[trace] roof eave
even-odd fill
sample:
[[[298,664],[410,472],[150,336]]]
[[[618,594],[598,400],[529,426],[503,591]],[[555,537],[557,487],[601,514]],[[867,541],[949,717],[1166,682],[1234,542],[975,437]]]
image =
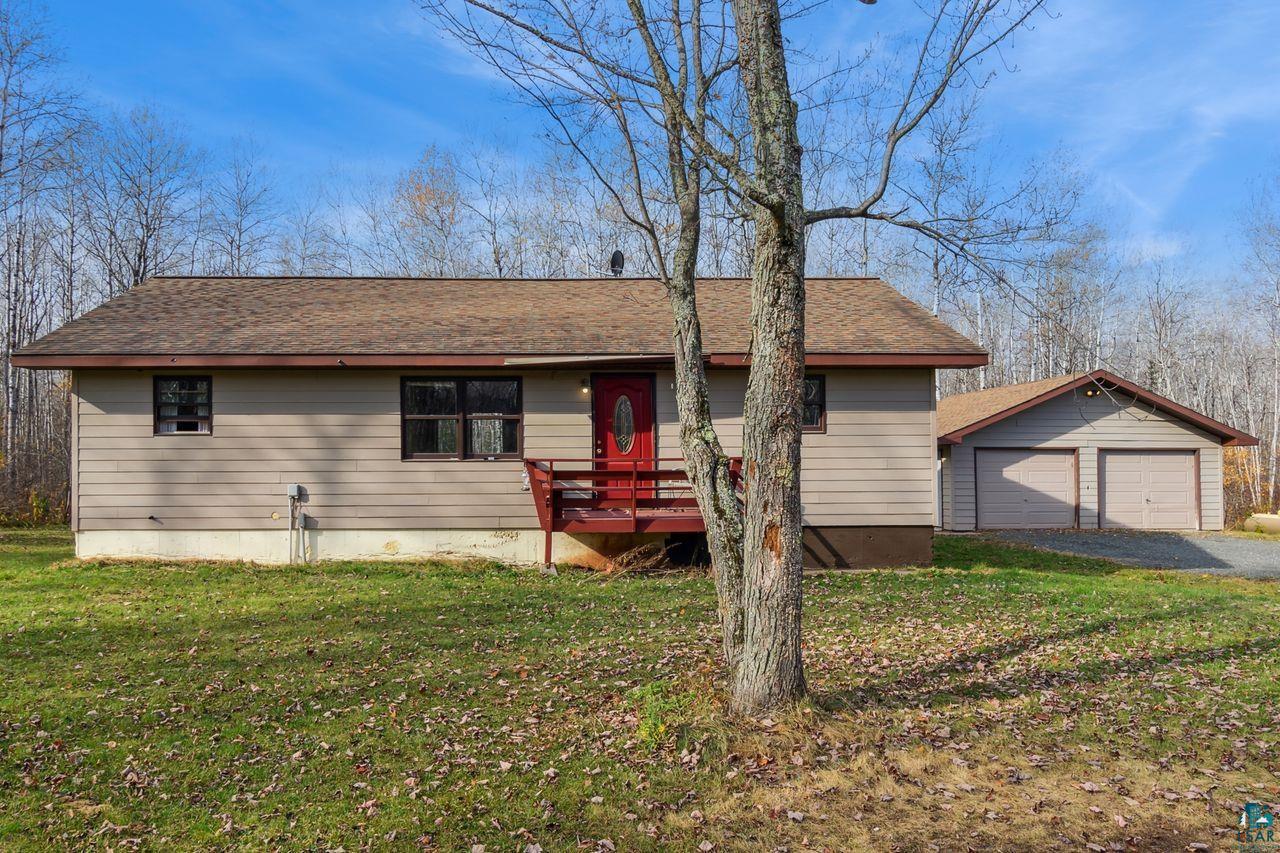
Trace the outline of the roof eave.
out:
[[[15,366],[31,369],[77,369],[100,368],[147,369],[256,368],[306,367],[311,368],[349,368],[579,366],[595,363],[660,363],[673,361],[673,355],[658,353],[612,354],[420,354],[74,354],[16,353],[12,359]],[[812,367],[913,367],[954,368],[977,367],[988,363],[987,353],[959,352],[931,353],[809,353],[805,365]],[[708,365],[716,367],[742,367],[751,364],[748,353],[714,353],[707,356]]]

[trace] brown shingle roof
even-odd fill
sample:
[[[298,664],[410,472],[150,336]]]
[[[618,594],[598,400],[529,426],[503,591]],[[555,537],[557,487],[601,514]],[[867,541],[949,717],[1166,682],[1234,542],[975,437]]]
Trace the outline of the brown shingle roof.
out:
[[[957,444],[970,434],[1074,389],[1096,383],[1111,392],[1118,392],[1144,404],[1172,415],[1219,438],[1228,446],[1256,446],[1258,439],[1148,390],[1126,379],[1104,370],[1096,370],[1088,373],[1073,373],[1032,382],[947,397],[939,401],[937,413],[937,431],[940,444]]]
[[[1046,379],[951,396],[939,400],[937,412],[937,431],[939,436],[944,436],[1000,413],[1062,387],[1080,378],[1083,373],[1073,373]]]
[[[177,363],[195,364],[189,356],[302,356],[306,355],[417,356],[671,355],[671,329],[669,306],[660,282],[640,279],[545,280],[338,278],[155,278],[114,299],[20,350],[19,364],[50,367],[72,356],[183,356]],[[983,350],[878,279],[809,279],[807,341],[810,354],[948,354],[982,358]],[[709,278],[699,282],[698,298],[706,350],[709,354],[742,354],[750,348],[748,281]]]

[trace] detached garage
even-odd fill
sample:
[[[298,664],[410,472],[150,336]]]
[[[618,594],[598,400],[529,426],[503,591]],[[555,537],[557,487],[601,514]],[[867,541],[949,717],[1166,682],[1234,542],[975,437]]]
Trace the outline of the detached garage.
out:
[[[1153,393],[1107,371],[1094,371],[949,397],[938,403],[941,527],[950,530],[1029,528],[1121,528],[1166,530],[1223,529],[1222,446],[1256,446],[1257,439]]]

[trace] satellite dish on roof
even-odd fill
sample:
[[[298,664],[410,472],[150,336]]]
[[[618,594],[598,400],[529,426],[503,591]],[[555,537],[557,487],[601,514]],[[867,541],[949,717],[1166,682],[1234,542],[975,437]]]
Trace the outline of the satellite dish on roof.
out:
[[[624,266],[624,256],[621,250],[615,250],[612,254],[610,259],[609,266],[611,274],[616,277],[622,274]]]

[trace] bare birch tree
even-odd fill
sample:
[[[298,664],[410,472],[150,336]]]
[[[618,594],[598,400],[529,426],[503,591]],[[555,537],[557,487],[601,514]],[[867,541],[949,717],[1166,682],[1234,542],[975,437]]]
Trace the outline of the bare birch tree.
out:
[[[195,207],[200,165],[198,156],[181,134],[149,109],[139,109],[109,121],[96,140],[93,165],[87,169],[87,198],[94,224],[87,234],[86,249],[100,269],[107,299],[126,291],[153,276],[174,272],[182,267],[190,237],[185,228]]]
[[[223,170],[215,176],[210,191],[210,227],[206,236],[210,244],[208,272],[234,276],[253,275],[263,271],[274,247],[278,214],[277,202],[273,195],[271,176],[263,163],[257,145],[241,139],[233,144],[228,160]]]
[[[322,201],[317,195],[303,199],[279,221],[282,229],[276,242],[276,253],[272,266],[280,275],[295,276],[328,275],[338,273],[341,268],[337,255],[335,234],[330,221],[326,216]]]
[[[12,365],[11,352],[37,335],[47,320],[46,262],[56,231],[42,214],[45,201],[65,186],[71,172],[65,168],[64,152],[83,129],[82,115],[72,95],[56,80],[57,57],[34,10],[23,2],[0,7],[0,272],[3,276],[4,324],[3,334],[4,474],[9,495],[32,481],[32,467],[44,467],[38,455],[31,454],[30,432],[22,411],[33,407],[37,391],[49,393],[49,379],[18,375]]]
[[[1258,494],[1259,502],[1271,510],[1280,505],[1280,177],[1274,177],[1262,185],[1256,193],[1247,218],[1246,229],[1250,250],[1249,267],[1255,276],[1260,300],[1265,307],[1267,346],[1271,360],[1269,382],[1272,407],[1266,445],[1269,450],[1264,481],[1268,484],[1266,496]]]

